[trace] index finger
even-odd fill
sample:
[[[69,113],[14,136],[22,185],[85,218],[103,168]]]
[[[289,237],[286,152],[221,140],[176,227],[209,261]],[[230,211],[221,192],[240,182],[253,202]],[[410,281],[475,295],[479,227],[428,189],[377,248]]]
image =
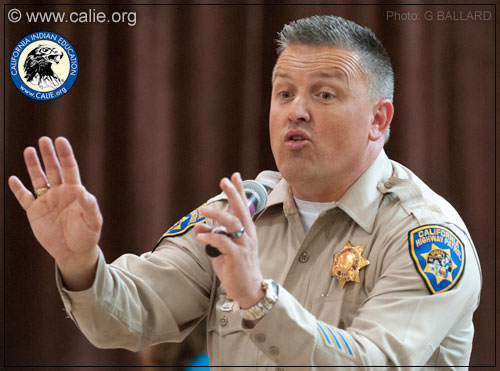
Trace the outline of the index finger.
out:
[[[231,181],[235,187],[237,191],[243,199],[245,203],[245,207],[246,205],[248,208],[247,196],[244,189],[241,174],[238,172],[234,173],[231,178]]]
[[[232,214],[237,217],[245,228],[248,228],[250,223],[253,223],[248,208],[247,203],[247,199],[243,191],[241,179],[238,174],[233,174],[230,182],[229,179],[225,178],[221,181],[221,188],[227,196],[228,200],[231,210]]]
[[[69,142],[66,138],[62,137],[58,137],[55,141],[55,145],[58,158],[61,165],[62,175],[64,183],[73,184],[81,184],[80,174],[79,172],[78,165],[74,156],[72,148]]]

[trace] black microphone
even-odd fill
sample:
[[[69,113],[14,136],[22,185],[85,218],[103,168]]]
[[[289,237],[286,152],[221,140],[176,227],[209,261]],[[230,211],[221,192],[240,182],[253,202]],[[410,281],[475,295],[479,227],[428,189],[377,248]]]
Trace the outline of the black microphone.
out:
[[[253,180],[245,180],[243,183],[243,187],[247,200],[247,207],[249,208],[250,214],[252,217],[257,213],[263,210],[267,202],[267,192],[264,186],[258,182]],[[207,255],[211,257],[216,257],[221,255],[220,251],[216,248],[210,245],[206,245],[205,248]],[[228,235],[228,233],[225,227],[218,224],[212,231],[212,233],[219,233]],[[230,206],[226,210],[230,212]]]

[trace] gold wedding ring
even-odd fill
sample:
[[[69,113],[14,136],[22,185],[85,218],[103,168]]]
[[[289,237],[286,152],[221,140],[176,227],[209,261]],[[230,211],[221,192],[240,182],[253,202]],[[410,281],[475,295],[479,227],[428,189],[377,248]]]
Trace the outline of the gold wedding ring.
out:
[[[35,194],[39,197],[46,193],[50,188],[50,184],[47,183],[45,187],[36,188],[35,190]]]

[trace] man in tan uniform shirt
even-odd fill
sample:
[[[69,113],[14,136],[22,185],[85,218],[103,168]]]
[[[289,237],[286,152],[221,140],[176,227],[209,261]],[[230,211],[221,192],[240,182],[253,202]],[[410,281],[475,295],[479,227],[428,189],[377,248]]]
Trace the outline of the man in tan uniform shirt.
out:
[[[212,370],[222,366],[248,366],[281,370],[290,366],[468,366],[474,329],[471,316],[478,305],[481,282],[479,262],[468,231],[456,211],[405,167],[388,159],[383,149],[392,115],[392,69],[385,51],[371,31],[336,16],[306,18],[285,26],[280,36],[280,55],[274,71],[270,118],[271,145],[280,173],[263,172],[256,178],[269,189],[266,208],[252,218],[248,212],[239,173],[221,181],[222,193],[182,219],[166,232],[154,250],[139,257],[128,253],[109,265],[97,245],[102,221],[95,199],[82,187],[70,144],[63,138],[56,139],[55,150],[49,138],[40,138],[40,147],[47,174],[42,171],[34,148],[25,150],[25,159],[38,200],[13,176],[8,183],[27,214],[36,237],[57,262],[57,282],[67,313],[94,345],[105,348],[120,347],[136,351],[156,343],[181,340],[202,320],[207,320],[208,347]],[[215,220],[229,231],[245,230],[242,236],[211,233]],[[223,255],[212,259],[204,252],[207,244],[217,247]],[[318,213],[307,221],[307,205]]]

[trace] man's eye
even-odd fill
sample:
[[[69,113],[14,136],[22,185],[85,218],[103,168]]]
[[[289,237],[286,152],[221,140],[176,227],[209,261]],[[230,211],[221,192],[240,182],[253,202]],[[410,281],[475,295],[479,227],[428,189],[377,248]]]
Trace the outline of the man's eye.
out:
[[[287,99],[293,96],[292,95],[290,92],[286,91],[281,91],[280,93],[279,91],[279,96],[284,99]]]
[[[335,98],[335,95],[333,93],[329,92],[321,92],[320,95],[321,98],[326,100],[330,100]]]

